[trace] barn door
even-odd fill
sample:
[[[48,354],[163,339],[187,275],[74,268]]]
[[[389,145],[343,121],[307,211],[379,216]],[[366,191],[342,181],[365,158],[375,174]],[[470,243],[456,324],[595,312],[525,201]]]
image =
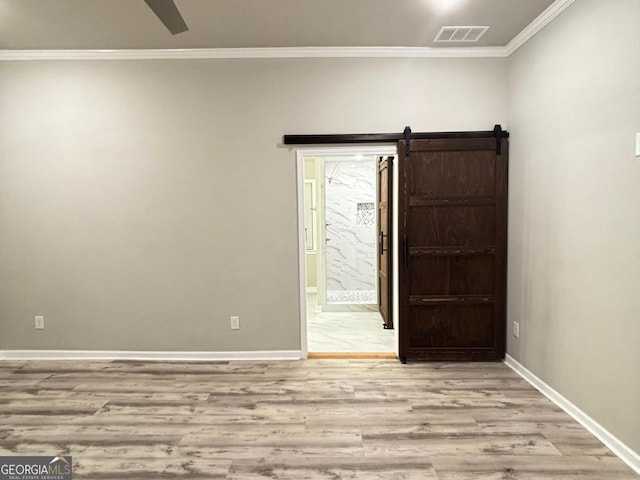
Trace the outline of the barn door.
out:
[[[392,223],[391,219],[392,211],[392,166],[393,156],[379,157],[378,166],[378,248],[378,291],[379,311],[383,319],[383,325],[385,329],[393,329],[392,306],[392,255]]]
[[[400,357],[403,362],[407,359],[458,360],[496,360],[504,357],[505,347],[507,179],[507,140],[491,138],[443,138],[423,140],[410,140],[409,148],[404,140],[398,144],[400,184],[399,226],[400,256]]]

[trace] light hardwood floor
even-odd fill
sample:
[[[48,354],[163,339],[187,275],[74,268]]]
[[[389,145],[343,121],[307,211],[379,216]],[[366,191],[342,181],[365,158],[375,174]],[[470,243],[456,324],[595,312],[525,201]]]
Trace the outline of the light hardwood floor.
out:
[[[283,362],[180,363],[124,362],[0,362],[0,455],[73,455],[74,479],[91,479],[351,479],[528,480],[533,479],[600,480],[640,478],[584,429],[501,363],[418,363],[403,365],[393,360],[312,360]]]

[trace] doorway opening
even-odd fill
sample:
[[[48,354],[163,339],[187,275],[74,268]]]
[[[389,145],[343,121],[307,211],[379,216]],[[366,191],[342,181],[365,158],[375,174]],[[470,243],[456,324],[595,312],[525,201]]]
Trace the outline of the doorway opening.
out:
[[[301,350],[305,357],[309,354],[396,354],[398,346],[397,329],[384,329],[387,320],[380,315],[379,257],[380,253],[379,181],[378,172],[380,158],[388,159],[396,155],[396,146],[352,147],[297,150],[300,264]],[[388,251],[388,240],[381,243]]]

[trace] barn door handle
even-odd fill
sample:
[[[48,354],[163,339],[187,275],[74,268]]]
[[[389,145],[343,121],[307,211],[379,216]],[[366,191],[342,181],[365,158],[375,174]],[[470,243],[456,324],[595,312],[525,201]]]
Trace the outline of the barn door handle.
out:
[[[405,268],[408,268],[409,264],[409,241],[408,237],[405,236],[403,240],[403,261]]]
[[[381,255],[385,252],[384,245],[384,239],[386,235],[382,232],[380,232],[380,255]]]

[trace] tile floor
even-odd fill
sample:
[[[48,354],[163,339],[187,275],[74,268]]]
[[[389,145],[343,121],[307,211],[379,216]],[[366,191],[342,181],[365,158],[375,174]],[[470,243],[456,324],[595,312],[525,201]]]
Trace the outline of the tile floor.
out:
[[[322,312],[321,307],[317,305],[315,293],[308,293],[307,298],[307,325],[308,351],[312,353],[337,352],[343,353],[376,352],[395,352],[395,330],[384,330],[382,319],[378,312]]]

